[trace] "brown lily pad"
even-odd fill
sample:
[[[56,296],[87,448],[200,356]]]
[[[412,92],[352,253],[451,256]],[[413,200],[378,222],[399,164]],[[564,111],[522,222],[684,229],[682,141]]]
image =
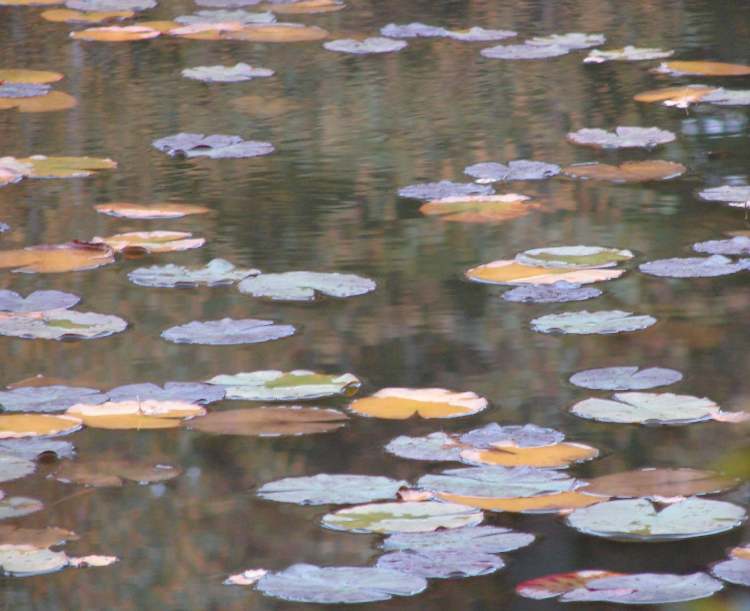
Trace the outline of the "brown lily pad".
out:
[[[309,14],[335,12],[346,8],[346,4],[339,0],[301,0],[297,2],[285,3],[272,3],[259,7],[265,10],[280,14]]]
[[[664,105],[673,106],[680,108],[687,108],[690,104],[699,102],[705,96],[718,90],[717,88],[709,87],[701,85],[690,85],[681,87],[671,87],[645,91],[634,96],[635,101],[646,103],[662,102]]]
[[[170,480],[180,475],[181,470],[170,465],[154,464],[121,460],[97,460],[88,462],[67,462],[55,471],[52,477],[57,480],[64,483],[73,483],[96,487],[120,487],[128,481],[143,484],[148,484]]]
[[[114,262],[114,254],[111,248],[103,244],[93,244],[78,242],[71,242],[63,244],[34,246],[23,249],[0,251],[0,268],[15,268],[11,271],[23,273],[58,273],[93,269]]]
[[[0,81],[7,83],[44,84],[60,81],[64,78],[63,74],[57,72],[26,69],[0,69]]]
[[[137,219],[169,219],[180,218],[189,215],[210,213],[210,209],[202,206],[188,204],[176,203],[138,204],[134,203],[116,202],[112,203],[95,205],[94,209],[100,213],[120,218]]]
[[[563,169],[563,173],[568,176],[581,179],[600,180],[618,183],[655,181],[666,180],[682,175],[687,169],[684,165],[674,162],[659,160],[648,160],[644,161],[628,161],[617,166],[595,162],[570,165]]]
[[[64,544],[67,541],[77,540],[79,538],[74,532],[58,527],[49,527],[40,529],[20,528],[13,525],[2,525],[0,528],[0,545],[25,545],[41,549]]]
[[[45,95],[23,98],[6,98],[0,97],[0,110],[15,109],[23,113],[29,113],[50,112],[66,110],[74,107],[78,104],[76,98],[66,93],[57,91],[52,91]]]
[[[345,426],[348,417],[338,410],[296,406],[286,406],[284,407],[265,407],[220,411],[190,421],[185,425],[191,429],[207,433],[252,436],[270,436],[299,435],[330,432]]]
[[[620,498],[663,498],[684,497],[718,493],[734,487],[739,483],[736,479],[723,476],[715,472],[688,468],[670,469],[649,468],[606,475],[589,480],[588,485],[580,491],[594,494]]]
[[[531,202],[529,197],[517,194],[504,194],[502,195],[490,195],[447,197],[430,201],[422,205],[419,210],[423,214],[427,216],[435,216],[441,220],[446,221],[469,223],[500,223],[519,218],[524,216],[530,212],[541,207],[538,203]]]

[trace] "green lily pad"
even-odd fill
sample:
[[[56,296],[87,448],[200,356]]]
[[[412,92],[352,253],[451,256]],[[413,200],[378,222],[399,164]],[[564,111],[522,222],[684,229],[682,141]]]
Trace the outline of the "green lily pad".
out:
[[[170,264],[139,268],[129,273],[128,277],[131,282],[141,286],[167,288],[185,288],[199,286],[207,286],[211,287],[231,285],[247,277],[259,274],[260,270],[249,268],[245,269],[236,267],[231,263],[222,259],[213,259],[202,267],[189,267]]]
[[[21,314],[23,313],[0,314],[0,335],[30,339],[47,339],[52,340],[75,339],[95,339],[105,337],[125,330],[128,323],[117,316],[69,310],[50,310],[40,313]]]
[[[653,393],[625,392],[613,394],[613,399],[590,398],[575,404],[570,410],[576,416],[602,422],[648,424],[688,424],[712,419],[719,410],[719,406],[709,399],[685,395],[677,395],[670,393]]]
[[[399,490],[408,485],[406,481],[398,481],[390,478],[379,476],[339,474],[319,474],[314,476],[286,478],[265,484],[258,491],[258,496],[268,500],[306,505],[349,504],[366,503],[378,500],[395,499]]]
[[[625,332],[632,332],[645,329],[655,324],[657,319],[649,315],[637,315],[630,312],[615,310],[590,312],[585,311],[569,312],[547,315],[531,320],[531,326],[533,330],[541,333],[584,334],[613,334]]]
[[[375,290],[376,286],[375,281],[352,274],[330,273],[300,271],[274,274],[263,274],[240,281],[239,288],[240,292],[256,297],[282,301],[312,301],[320,294],[338,298],[343,298],[361,295]]]
[[[614,266],[635,256],[630,250],[593,246],[576,245],[578,246],[565,246],[531,249],[518,254],[515,258],[518,263],[525,265],[564,269],[603,268]]]
[[[217,375],[206,382],[210,384],[220,385],[226,388],[226,398],[256,401],[286,401],[309,400],[335,396],[350,396],[355,394],[362,382],[352,374],[332,375],[318,373],[306,370],[295,370],[288,372],[273,370],[248,372],[231,375]]]

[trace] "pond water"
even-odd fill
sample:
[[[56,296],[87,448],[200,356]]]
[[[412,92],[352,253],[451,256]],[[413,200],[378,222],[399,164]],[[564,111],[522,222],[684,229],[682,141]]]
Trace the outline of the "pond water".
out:
[[[353,417],[346,428],[329,434],[273,438],[211,435],[180,429],[157,431],[82,430],[66,438],[76,445],[79,460],[138,459],[179,466],[184,475],[163,484],[97,489],[62,484],[46,477],[56,465],[43,465],[33,476],[2,485],[5,493],[39,498],[46,509],[11,522],[28,528],[55,525],[76,531],[81,539],[65,546],[69,552],[117,555],[121,561],[110,567],[3,580],[0,606],[5,609],[131,609],[218,610],[302,608],[244,588],[221,585],[227,575],[256,567],[279,570],[298,562],[322,565],[371,565],[378,556],[379,536],[329,531],[318,524],[327,509],[259,501],[254,489],[272,479],[321,473],[380,474],[411,481],[444,465],[399,459],[382,450],[395,435],[468,430],[489,422],[530,423],[561,429],[570,439],[596,446],[603,456],[571,471],[585,477],[644,467],[713,467],[731,465],[735,475],[750,475],[747,426],[712,422],[680,427],[648,427],[595,423],[566,413],[572,403],[597,394],[571,385],[567,378],[582,369],[619,365],[663,366],[683,371],[685,379],[668,391],[709,397],[728,410],[750,409],[747,273],[708,279],[672,280],[640,274],[634,264],[594,302],[531,305],[504,302],[501,288],[464,281],[465,269],[531,248],[569,244],[597,244],[632,249],[637,262],[690,255],[690,244],[750,228],[742,210],[700,202],[694,193],[702,187],[749,181],[748,110],[705,105],[688,111],[632,101],[641,90],[694,82],[748,89],[750,79],[669,78],[648,73],[653,61],[582,65],[585,50],[546,60],[513,62],[480,58],[479,49],[496,44],[419,38],[399,53],[358,57],[325,51],[319,42],[276,44],[165,39],[119,44],[73,42],[68,25],[43,21],[37,8],[0,7],[0,66],[56,70],[66,75],[56,87],[77,97],[79,105],[67,111],[35,114],[0,111],[1,155],[89,155],[116,159],[119,168],[86,179],[25,181],[0,189],[0,219],[12,227],[1,239],[3,249],[151,229],[187,230],[207,239],[200,250],[120,260],[101,269],[60,274],[1,274],[1,286],[24,294],[40,288],[81,294],[83,310],[119,315],[131,323],[126,332],[93,342],[62,342],[1,338],[4,385],[41,373],[66,383],[107,389],[132,382],[201,381],[218,374],[265,369],[353,372],[364,381],[361,397],[385,387],[437,387],[473,391],[489,399],[491,408],[467,419],[394,421]],[[372,34],[388,22],[513,29],[524,37],[574,31],[606,33],[610,49],[628,44],[675,49],[675,58],[741,62],[750,56],[750,5],[705,0],[646,2],[506,0],[353,0],[339,13],[287,17],[341,35]],[[479,578],[433,581],[422,595],[361,607],[370,609],[554,609],[561,603],[521,599],[512,590],[520,581],[552,573],[593,568],[625,572],[687,573],[704,570],[746,539],[748,527],[710,538],[648,545],[605,541],[577,533],[552,515],[487,514],[486,522],[537,534],[537,543],[506,556],[505,570]],[[625,185],[562,178],[497,187],[539,198],[544,206],[521,218],[494,225],[446,222],[420,214],[418,202],[396,196],[403,185],[442,179],[464,181],[463,168],[472,163],[520,158],[557,163],[665,159],[683,163],[689,170],[676,180]],[[297,305],[254,300],[232,288],[161,289],[133,286],[125,274],[138,267],[160,263],[199,264],[217,257],[268,272],[303,270],[350,272],[373,278],[379,287],[367,296]],[[272,319],[299,327],[294,337],[262,344],[218,347],[172,344],[159,337],[168,326],[223,317]],[[659,322],[645,331],[616,335],[545,335],[530,331],[529,320],[545,314],[581,309],[618,309],[653,315]],[[251,159],[176,159],[151,148],[151,141],[181,131],[233,134],[274,143],[275,154]],[[677,140],[653,151],[603,152],[566,143],[566,133],[585,127],[613,128],[618,125],[656,126],[676,132]],[[213,213],[167,221],[137,221],[98,215],[91,206],[112,201],[198,203]],[[277,76],[243,83],[211,85],[181,77],[182,68],[242,62],[274,69]],[[729,585],[711,599],[669,608],[738,610],[750,608],[749,591]],[[166,19],[195,11],[192,1],[165,0],[145,18]],[[721,497],[747,507],[750,493],[742,488]],[[347,401],[324,400],[319,405],[345,408]],[[252,405],[225,401],[210,410]]]

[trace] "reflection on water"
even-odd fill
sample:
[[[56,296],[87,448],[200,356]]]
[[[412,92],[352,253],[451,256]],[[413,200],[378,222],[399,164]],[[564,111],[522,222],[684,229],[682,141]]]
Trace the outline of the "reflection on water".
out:
[[[108,569],[70,571],[2,583],[5,609],[284,609],[293,607],[220,582],[227,574],[252,567],[282,568],[294,562],[362,565],[375,560],[377,538],[325,531],[317,523],[325,509],[259,502],[252,488],[273,478],[329,472],[370,473],[410,479],[438,466],[396,459],[381,450],[393,435],[464,429],[492,421],[548,425],[604,450],[606,456],[575,471],[584,476],[646,466],[704,466],[718,462],[724,452],[746,453],[745,428],[711,423],[666,430],[597,424],[567,416],[564,409],[587,394],[565,382],[577,370],[617,364],[661,365],[685,372],[679,392],[709,396],[730,411],[750,404],[746,277],[673,282],[632,273],[607,286],[595,309],[624,309],[658,316],[659,323],[647,331],[621,336],[542,336],[529,331],[528,320],[548,312],[580,309],[577,304],[527,306],[502,302],[499,289],[463,282],[463,269],[542,245],[589,243],[629,248],[646,259],[685,255],[691,243],[746,228],[742,211],[698,202],[693,193],[703,185],[748,183],[747,112],[712,107],[691,113],[631,101],[634,93],[679,81],[649,74],[643,64],[581,65],[582,53],[544,61],[508,62],[479,59],[480,44],[416,40],[401,54],[357,58],[326,52],[316,43],[277,45],[164,40],[122,45],[70,43],[65,25],[43,22],[36,9],[0,8],[2,65],[57,70],[67,75],[57,88],[78,97],[80,106],[65,112],[34,115],[0,110],[2,155],[90,155],[116,158],[119,170],[84,180],[28,181],[0,190],[0,218],[14,229],[2,237],[3,249],[156,227],[183,230],[208,238],[201,250],[119,263],[99,270],[47,276],[2,274],[2,288],[68,290],[82,295],[84,310],[118,314],[133,324],[124,334],[85,344],[2,339],[4,384],[38,373],[104,388],[132,382],[204,379],[223,372],[303,368],[355,373],[365,380],[364,394],[385,386],[435,386],[472,390],[491,399],[492,408],[466,421],[400,423],[354,419],[342,433],[287,439],[219,438],[186,431],[120,432],[86,430],[71,437],[83,458],[140,457],[181,466],[186,474],[162,485],[86,491],[45,479],[46,471],[3,487],[8,492],[42,498],[48,509],[23,519],[23,526],[60,525],[82,535],[67,551],[119,555],[122,562]],[[506,0],[356,1],[341,13],[293,18],[343,34],[371,33],[389,21],[515,29],[523,36],[571,31],[604,32],[614,47],[629,44],[677,49],[676,57],[741,62],[750,52],[750,9],[742,4],[694,0],[650,2]],[[396,198],[397,188],[418,181],[461,178],[467,164],[527,157],[560,164],[596,160],[612,163],[649,156],[644,152],[604,153],[568,145],[564,136],[571,129],[653,124],[679,134],[676,142],[660,148],[658,157],[685,163],[689,172],[670,183],[626,186],[557,180],[513,184],[512,189],[544,200],[543,209],[502,225],[463,225],[420,216],[417,203]],[[724,557],[726,548],[743,541],[743,531],[692,542],[643,546],[606,542],[576,534],[551,517],[493,515],[488,522],[538,533],[539,542],[508,557],[508,569],[489,577],[433,583],[424,595],[370,608],[553,609],[557,604],[518,599],[511,591],[516,582],[546,573],[591,568],[625,571],[691,572]],[[302,306],[261,303],[230,289],[146,289],[129,284],[126,271],[159,261],[196,265],[216,257],[267,271],[349,271],[377,279],[380,289],[364,298]],[[298,336],[269,344],[217,347],[173,345],[158,338],[164,327],[223,316],[270,318],[300,327]],[[251,160],[175,160],[151,149],[151,140],[181,131],[234,134],[275,143],[276,154]],[[120,220],[96,214],[91,207],[102,202],[167,200],[203,204],[217,213],[170,222]],[[241,61],[274,69],[276,78],[212,87],[180,77],[181,68]],[[730,587],[716,598],[680,608],[734,611],[750,606],[747,593]],[[195,7],[186,0],[164,0],[153,19],[189,13]],[[728,496],[747,504],[747,491]]]

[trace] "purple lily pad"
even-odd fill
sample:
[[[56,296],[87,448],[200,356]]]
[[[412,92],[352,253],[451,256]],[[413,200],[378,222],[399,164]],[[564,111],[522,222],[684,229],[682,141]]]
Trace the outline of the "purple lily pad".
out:
[[[385,451],[400,457],[415,460],[438,461],[450,461],[461,462],[461,448],[457,447],[452,438],[443,432],[434,432],[422,437],[399,436],[390,441],[385,447]]]
[[[446,30],[444,36],[456,40],[466,42],[484,42],[502,40],[516,36],[518,32],[507,30],[503,30],[487,29],[475,26],[465,30]]]
[[[276,22],[276,16],[271,12],[249,12],[242,10],[201,10],[191,15],[179,16],[174,19],[175,22],[185,25],[190,25],[206,23],[215,23],[238,22],[244,24],[268,24]]]
[[[220,320],[202,321],[195,321],[182,325],[172,327],[162,332],[161,337],[175,343],[182,343],[216,345],[231,345],[257,343],[275,340],[291,336],[296,332],[295,326],[276,324],[272,320],[249,319],[237,319],[225,318]]]
[[[553,429],[541,427],[533,424],[502,426],[494,422],[464,434],[460,438],[460,442],[482,449],[491,449],[499,445],[511,445],[524,448],[551,446],[562,442],[565,438],[564,434]]]
[[[729,258],[719,255],[713,255],[708,257],[696,257],[661,259],[644,263],[639,266],[639,270],[647,274],[660,277],[679,278],[714,277],[732,274],[747,269],[747,264],[743,262],[734,262]]]
[[[380,32],[383,36],[391,38],[405,38],[428,37],[443,37],[447,36],[447,30],[441,27],[431,26],[418,22],[414,22],[409,24],[401,25],[391,23],[381,28]]]
[[[218,385],[190,382],[167,382],[163,387],[150,383],[130,384],[117,387],[107,393],[109,400],[114,402],[134,400],[182,401],[197,404],[207,404],[222,400],[225,396],[225,388]]]
[[[385,554],[378,559],[376,566],[426,578],[437,578],[441,579],[471,577],[489,574],[501,569],[505,566],[504,561],[497,555],[470,550],[453,549],[427,552],[415,551],[401,551]]]
[[[744,236],[737,236],[732,238],[723,240],[714,240],[697,243],[693,245],[693,251],[704,253],[715,255],[750,255],[750,237]]]
[[[329,51],[356,54],[366,54],[396,52],[408,46],[405,41],[381,37],[370,37],[363,40],[347,39],[342,39],[330,41],[323,44],[323,47]]]
[[[39,412],[44,413],[61,412],[78,403],[95,404],[104,403],[107,399],[107,395],[96,389],[84,387],[74,387],[59,385],[36,387],[22,387],[7,391],[0,391],[0,405],[5,412]]]
[[[203,156],[215,159],[226,158],[241,158],[252,157],[270,154],[275,150],[271,143],[259,141],[246,141],[238,136],[224,135],[220,134],[207,136],[203,134],[193,133],[179,133],[174,135],[156,140],[152,143],[154,147],[170,156],[184,156],[189,158]]]
[[[730,583],[745,586],[750,586],[750,560],[742,558],[734,558],[717,563],[712,567],[711,572],[717,577]]]
[[[158,5],[156,0],[67,0],[64,5],[70,9],[87,12],[101,12],[130,10],[136,12],[154,8]]]
[[[499,45],[483,49],[480,53],[483,57],[494,59],[521,60],[530,60],[551,58],[568,54],[571,49],[557,45],[535,45],[524,43],[525,44],[507,45]]]
[[[14,291],[6,290],[0,290],[0,311],[7,312],[39,312],[57,309],[68,309],[74,306],[80,301],[80,297],[74,294],[51,290],[45,290],[35,291],[24,298]]]
[[[637,147],[650,148],[673,141],[677,138],[673,132],[655,127],[638,127],[620,126],[611,132],[596,128],[585,128],[567,134],[568,141],[574,144],[599,148],[633,148]]]
[[[479,185],[472,183],[460,183],[445,180],[437,182],[415,184],[400,189],[398,192],[399,197],[416,199],[428,201],[428,200],[471,195],[490,195],[495,193],[494,189],[487,185]]]
[[[512,302],[533,303],[558,303],[588,300],[602,295],[603,291],[593,287],[583,287],[579,284],[562,281],[547,285],[523,285],[506,292],[501,296],[504,300]]]
[[[746,201],[750,201],[750,186],[740,186],[724,185],[722,186],[710,188],[700,191],[698,195],[702,199],[708,201],[716,201],[728,203],[735,203],[744,207]]]
[[[430,532],[402,533],[396,533],[387,537],[382,544],[383,550],[391,551],[410,550],[428,552],[459,550],[488,553],[492,554],[512,551],[530,545],[535,539],[534,535],[500,527],[490,526],[475,526],[469,527],[442,530]]]
[[[484,162],[467,166],[464,171],[468,175],[476,179],[480,182],[484,182],[541,180],[552,177],[560,173],[561,169],[559,165],[530,160],[515,160],[505,164],[490,162]]]
[[[585,370],[574,374],[569,381],[573,384],[580,387],[597,390],[641,390],[674,384],[682,380],[683,376],[680,372],[671,369],[655,367],[640,369],[636,366],[625,366],[623,367],[614,367]]]
[[[67,441],[63,441],[46,438],[27,438],[25,439],[9,439],[0,441],[0,452],[8,453],[31,460],[43,459],[48,456],[54,456],[58,459],[70,459],[75,457],[75,448],[73,444]]]
[[[48,94],[51,88],[50,85],[44,84],[20,83],[14,83],[4,83],[0,84],[0,98],[26,98],[42,96]]]

